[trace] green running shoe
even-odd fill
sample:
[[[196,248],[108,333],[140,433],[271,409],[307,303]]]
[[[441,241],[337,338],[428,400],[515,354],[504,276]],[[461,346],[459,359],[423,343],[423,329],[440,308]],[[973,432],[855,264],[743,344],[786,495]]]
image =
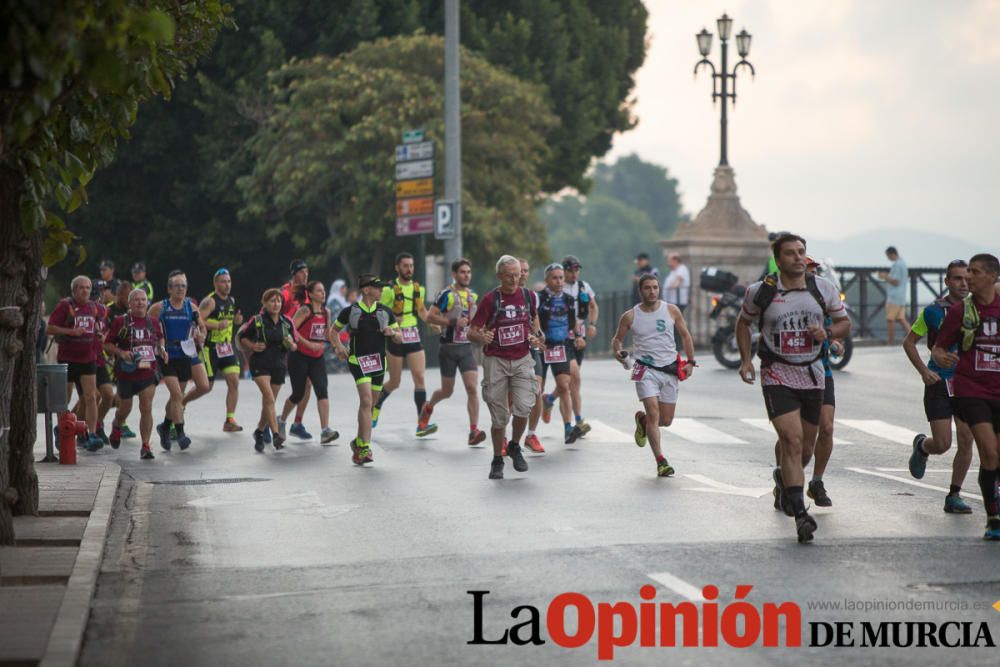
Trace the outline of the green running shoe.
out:
[[[947,494],[943,510],[947,513],[964,514],[972,514],[972,508],[957,494]]]
[[[675,471],[673,467],[669,463],[666,458],[664,458],[657,462],[657,477],[670,477],[674,475]]]
[[[636,426],[634,434],[635,443],[640,447],[646,446],[647,439],[645,423],[645,414],[642,410],[635,413],[635,422]]]

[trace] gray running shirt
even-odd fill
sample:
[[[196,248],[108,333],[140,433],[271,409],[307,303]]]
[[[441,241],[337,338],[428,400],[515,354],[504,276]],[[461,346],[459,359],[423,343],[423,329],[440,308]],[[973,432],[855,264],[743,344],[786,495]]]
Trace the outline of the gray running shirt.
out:
[[[641,304],[637,304],[632,308],[634,316],[632,327],[633,345],[633,357],[642,361],[646,364],[657,367],[662,367],[674,363],[677,359],[677,350],[674,335],[674,321],[669,312],[668,304],[661,299],[656,310],[652,312],[642,311]]]

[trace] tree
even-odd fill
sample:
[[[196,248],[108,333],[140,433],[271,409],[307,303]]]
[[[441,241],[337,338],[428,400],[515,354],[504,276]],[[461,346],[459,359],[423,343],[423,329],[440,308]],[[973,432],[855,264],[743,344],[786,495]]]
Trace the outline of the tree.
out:
[[[261,105],[264,121],[247,146],[254,160],[251,172],[236,181],[246,203],[240,211],[243,222],[265,221],[269,236],[290,235],[297,250],[318,261],[336,257],[354,275],[390,265],[384,260],[413,242],[395,237],[394,148],[407,128],[424,127],[426,138],[440,145],[443,137],[443,38],[418,35],[377,40],[336,59],[321,56],[302,61],[294,60],[272,74],[273,98]],[[471,258],[485,263],[506,251],[536,258],[544,254],[544,232],[537,219],[538,168],[547,155],[544,134],[557,120],[549,113],[542,88],[518,80],[472,53],[463,50],[463,200],[464,234]],[[443,156],[437,151],[437,192],[441,192]]]
[[[216,0],[182,4],[166,0],[108,0],[97,3],[84,0],[41,2],[13,0],[0,8],[0,24],[6,26],[6,47],[0,55],[0,263],[0,399],[0,544],[14,543],[12,515],[37,513],[38,483],[31,456],[36,436],[36,410],[34,349],[38,327],[40,293],[48,267],[62,260],[77,237],[58,215],[46,209],[53,203],[69,214],[87,202],[87,186],[97,169],[112,162],[118,138],[128,136],[128,129],[135,121],[139,103],[155,95],[168,97],[177,79],[208,49],[225,20],[228,8]]]
[[[662,238],[669,238],[674,232],[678,223],[688,219],[681,209],[677,180],[670,177],[666,168],[643,161],[637,155],[633,154],[619,159],[612,165],[602,163],[596,166],[591,177],[594,183],[593,194],[614,198],[646,213]]]

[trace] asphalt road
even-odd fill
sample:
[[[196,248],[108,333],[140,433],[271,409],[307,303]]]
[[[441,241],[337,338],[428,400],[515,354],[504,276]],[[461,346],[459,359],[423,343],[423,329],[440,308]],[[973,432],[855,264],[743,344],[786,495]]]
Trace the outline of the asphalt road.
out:
[[[996,664],[996,648],[861,647],[864,621],[972,622],[972,639],[985,621],[995,643],[1000,641],[1000,613],[989,607],[1000,598],[1000,544],[982,541],[984,518],[973,467],[963,492],[975,511],[967,517],[943,513],[951,456],[933,458],[921,483],[905,472],[912,434],[923,427],[920,381],[899,350],[860,349],[846,371],[837,374],[838,442],[825,481],[835,506],[813,510],[820,526],[813,545],[797,545],[793,521],[772,509],[770,475],[774,437],[766,423],[760,392],[709,361],[682,388],[675,426],[665,430],[666,453],[678,473],[671,479],[656,478],[652,455],[631,442],[632,415],[638,405],[626,373],[612,361],[588,361],[584,367],[585,416],[594,427],[587,439],[565,447],[558,423],[542,427],[545,455],[529,456],[530,471],[516,474],[508,462],[502,482],[487,480],[491,452],[465,445],[464,395],[454,397],[434,412],[439,433],[417,440],[410,380],[388,401],[375,435],[374,464],[360,470],[349,462],[356,398],[349,376],[332,376],[333,424],[343,435],[333,446],[292,440],[284,452],[254,453],[249,434],[222,434],[224,385],[188,409],[187,431],[195,440],[188,452],[160,453],[154,462],[139,462],[136,441],[92,455],[116,457],[125,473],[80,664],[271,665],[585,664],[598,661],[597,635],[578,649],[558,646],[546,620],[550,602],[565,592],[581,592],[593,603],[626,601],[638,609],[642,586],[655,586],[655,603],[693,602],[700,611],[696,643],[705,644],[718,624],[701,598],[705,584],[717,586],[719,617],[736,596],[738,585],[753,586],[744,600],[759,611],[768,603],[794,602],[801,612],[800,646],[765,647],[763,637],[747,649],[641,647],[640,641],[613,654],[623,664],[907,664]],[[538,608],[541,645],[474,645],[474,603],[469,591],[490,591],[482,605],[482,638],[493,641],[532,614],[522,604]],[[852,622],[854,648],[810,646],[818,623]],[[259,402],[255,387],[243,381],[238,420],[251,428]],[[607,633],[628,630],[621,620],[597,625]],[[568,635],[577,632],[577,611],[565,614]],[[305,424],[318,436],[318,421],[311,407]],[[429,390],[438,384],[435,370],[429,372]],[[526,624],[516,637],[532,634]]]

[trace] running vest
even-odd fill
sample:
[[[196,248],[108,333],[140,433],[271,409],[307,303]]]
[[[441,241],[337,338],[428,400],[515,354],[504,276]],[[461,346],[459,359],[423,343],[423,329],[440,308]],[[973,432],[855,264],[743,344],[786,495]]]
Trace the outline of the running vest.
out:
[[[181,342],[191,338],[192,328],[195,321],[194,309],[189,298],[185,297],[183,305],[180,309],[173,308],[169,299],[164,299],[161,303],[161,311],[159,317],[165,338],[168,355],[171,360],[178,358],[190,358],[182,351]]]
[[[301,337],[311,342],[320,343],[326,342],[329,316],[327,309],[324,305],[319,313],[312,312],[298,328],[298,332]],[[306,357],[317,358],[322,357],[325,349],[324,348],[317,352],[312,351],[300,346],[298,352]]]
[[[478,298],[477,294],[469,288],[461,290],[453,284],[444,289],[436,300],[442,315],[447,315],[455,311],[461,316],[471,320],[474,316]],[[441,342],[446,344],[459,343],[468,343],[467,331],[461,332],[460,338],[465,338],[455,341],[456,325],[450,324],[443,329],[440,338]]]
[[[777,286],[778,274],[772,273],[765,277],[753,301],[754,305],[761,309],[757,329],[763,333],[764,317],[766,311],[779,291]],[[795,362],[788,360],[774,351],[763,335],[760,336],[758,347],[758,355],[761,360],[761,368],[766,368],[776,361],[793,366],[810,366],[824,356],[825,352],[821,345],[817,355],[808,361]],[[801,291],[806,291],[815,299],[820,308],[821,314],[825,317],[827,308],[825,300],[818,288],[815,276],[808,273],[805,277],[806,287],[780,290],[782,295],[792,292]]]
[[[678,355],[674,333],[674,321],[669,312],[668,304],[660,299],[658,308],[652,312],[643,311],[639,303],[632,308],[634,315],[632,327],[633,356],[641,364],[660,369],[676,363]]]
[[[349,315],[349,325],[352,332],[357,330],[361,318],[364,313],[357,301],[351,307]],[[380,310],[376,308],[374,313],[378,323],[380,332],[390,325],[388,315],[385,311]]]
[[[223,319],[228,320],[228,326],[224,329],[218,330],[214,329],[208,331],[208,336],[207,343],[213,345],[220,343],[224,343],[231,342],[233,338],[233,320],[235,316],[235,300],[231,295],[224,299],[220,297],[213,291],[208,296],[213,299],[215,306],[213,310],[206,319],[208,322],[215,323]]]
[[[570,327],[571,321],[575,321],[575,316],[571,315],[575,306],[573,297],[563,292],[557,295],[553,294],[546,288],[538,293],[539,304],[538,305],[540,324],[546,339],[546,343],[562,343],[570,338],[571,331]]]
[[[928,308],[936,307],[942,310],[940,323],[942,323],[947,312],[952,303],[945,298],[939,298],[932,303]],[[935,329],[928,327],[927,330],[927,346],[928,350],[932,350],[939,332],[939,328]]]

